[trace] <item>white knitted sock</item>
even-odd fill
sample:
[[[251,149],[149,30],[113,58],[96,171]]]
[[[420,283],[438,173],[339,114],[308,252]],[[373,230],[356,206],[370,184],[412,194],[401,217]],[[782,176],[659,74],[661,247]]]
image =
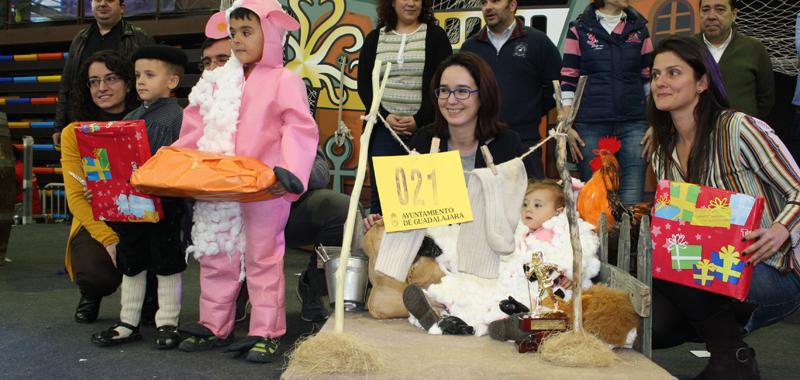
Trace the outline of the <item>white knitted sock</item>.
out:
[[[499,267],[499,255],[506,255],[512,253],[515,247],[514,232],[519,220],[521,206],[527,182],[527,177],[522,159],[517,158],[495,166],[498,174],[493,174],[489,168],[475,169],[470,173],[471,177],[468,187],[468,192],[473,213],[473,221],[462,224],[458,239],[459,271],[473,274],[486,278],[496,278]]]
[[[180,272],[175,274],[163,276],[157,274],[158,284],[158,301],[159,307],[156,313],[155,318],[156,326],[159,327],[166,325],[177,326],[181,307],[181,299],[182,277]]]
[[[405,282],[409,270],[425,236],[425,229],[418,229],[418,230],[391,232],[384,232],[381,242],[375,266],[376,271],[383,273],[400,281]]]
[[[121,302],[120,321],[134,326],[138,326],[140,321],[142,307],[145,296],[147,271],[143,271],[134,276],[129,276],[123,275],[121,287]],[[129,336],[133,331],[129,329],[121,326],[114,329],[119,333],[118,338],[123,338]]]

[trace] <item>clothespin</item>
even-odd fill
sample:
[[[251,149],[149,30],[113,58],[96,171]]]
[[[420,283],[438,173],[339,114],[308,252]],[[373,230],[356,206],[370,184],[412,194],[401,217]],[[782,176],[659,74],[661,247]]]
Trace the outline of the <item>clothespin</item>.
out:
[[[428,153],[438,153],[440,148],[439,149],[440,143],[440,139],[437,137],[433,137],[431,143],[430,152]]]
[[[486,163],[486,165],[491,171],[494,175],[497,175],[498,173],[493,161],[493,158],[489,150],[487,145],[483,145],[480,149]]]

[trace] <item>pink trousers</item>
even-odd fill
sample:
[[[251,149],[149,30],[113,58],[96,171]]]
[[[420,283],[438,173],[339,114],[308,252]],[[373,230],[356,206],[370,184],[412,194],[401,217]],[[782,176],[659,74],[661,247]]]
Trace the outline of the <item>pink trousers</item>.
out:
[[[249,298],[252,305],[248,335],[278,338],[286,333],[285,298],[285,282],[283,270],[283,259],[285,248],[284,229],[289,216],[290,203],[281,198],[267,201],[242,204],[244,218],[246,238],[245,269]],[[235,303],[241,284],[239,280],[240,270],[240,254],[235,254],[230,256],[224,252],[213,256],[200,257],[200,323],[207,328],[217,337],[226,338],[232,332],[235,318]]]

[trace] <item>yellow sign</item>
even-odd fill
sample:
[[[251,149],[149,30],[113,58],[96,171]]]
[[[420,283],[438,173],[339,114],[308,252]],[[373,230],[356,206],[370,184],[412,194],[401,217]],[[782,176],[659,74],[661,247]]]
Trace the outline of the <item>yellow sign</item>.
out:
[[[380,199],[386,231],[390,232],[419,229],[435,226],[466,222],[473,219],[460,157],[457,150],[434,154],[373,157],[375,176],[380,195]]]

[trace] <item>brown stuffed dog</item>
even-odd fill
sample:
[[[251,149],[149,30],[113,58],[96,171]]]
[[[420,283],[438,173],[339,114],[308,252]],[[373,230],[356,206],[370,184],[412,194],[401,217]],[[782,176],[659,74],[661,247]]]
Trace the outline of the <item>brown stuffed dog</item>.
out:
[[[374,269],[385,227],[382,220],[376,223],[365,235],[362,248],[369,259],[369,279],[372,285],[372,289],[367,300],[367,305],[370,315],[377,319],[400,318],[408,317],[409,313],[403,304],[402,295],[405,288],[408,284],[415,284],[424,289],[434,283],[439,283],[444,274],[434,259],[429,257],[417,257],[411,267],[406,282],[402,282],[378,272]]]
[[[583,326],[585,330],[597,336],[606,343],[616,346],[623,346],[630,331],[638,327],[639,317],[635,312],[627,293],[609,288],[604,285],[597,284],[583,291],[582,297],[583,319]],[[564,311],[568,316],[571,322],[574,321],[572,300],[565,303],[559,302],[559,309]],[[552,308],[552,302],[546,299],[543,304],[548,307]]]

